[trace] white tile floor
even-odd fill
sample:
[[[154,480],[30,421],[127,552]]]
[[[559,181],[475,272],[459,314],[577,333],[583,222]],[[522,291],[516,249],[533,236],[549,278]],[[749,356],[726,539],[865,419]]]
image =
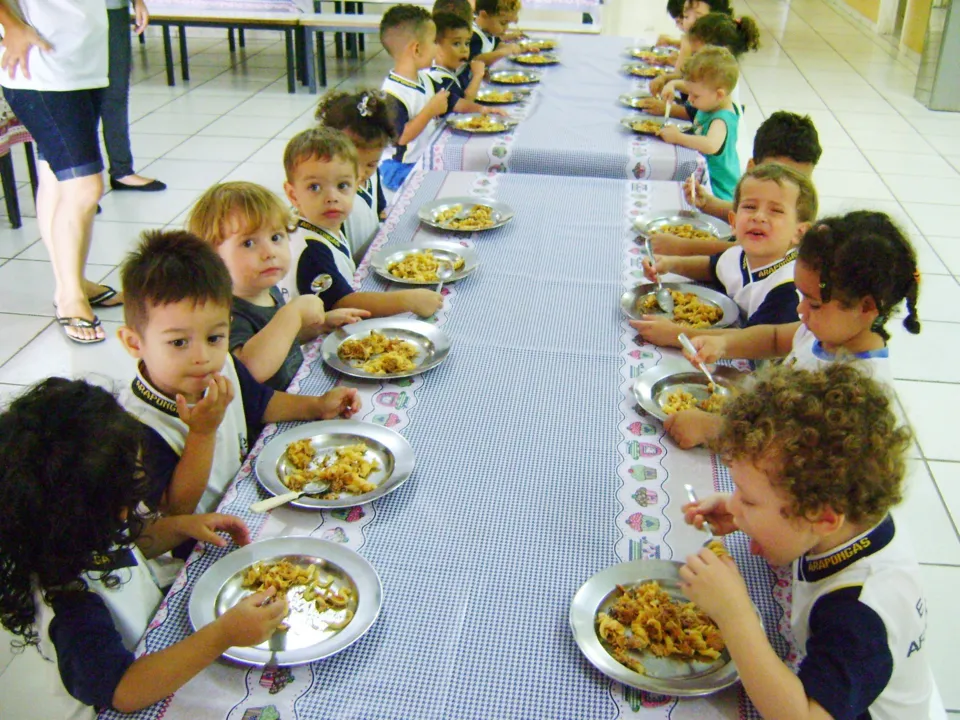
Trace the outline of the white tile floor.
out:
[[[738,12],[753,15],[763,27],[762,49],[742,59],[742,97],[748,108],[739,144],[742,161],[750,156],[753,133],[765,115],[779,109],[809,112],[817,126],[826,152],[815,175],[824,214],[869,206],[889,213],[902,223],[917,245],[924,275],[920,312],[924,325],[921,336],[910,336],[892,322],[894,366],[900,403],[915,428],[918,446],[911,469],[907,501],[897,514],[913,536],[922,563],[933,623],[927,639],[946,704],[960,717],[960,685],[956,684],[951,640],[960,637],[954,606],[960,593],[960,442],[948,410],[960,406],[960,373],[955,355],[960,345],[960,114],[930,112],[912,98],[916,68],[844,10],[823,0],[745,0]],[[153,30],[145,48],[135,44],[131,115],[133,146],[139,169],[166,181],[171,189],[159,194],[108,193],[102,201],[103,213],[96,221],[88,276],[117,284],[116,266],[144,228],[179,223],[200,190],[222,179],[250,178],[281,192],[281,158],[286,139],[311,122],[315,98],[303,92],[287,95],[282,40],[275,34],[247,33],[247,49],[231,56],[223,32],[191,32],[191,82],[166,87],[160,38]],[[130,375],[131,365],[113,334],[122,317],[119,310],[100,311],[110,337],[102,346],[82,347],[67,342],[52,322],[52,274],[38,233],[29,189],[20,187],[25,225],[16,231],[0,223],[0,403],[30,383],[52,374],[84,376],[107,386]],[[604,7],[605,34],[644,35],[673,29],[660,0],[616,0]],[[366,61],[328,59],[330,82],[345,89],[378,85],[391,63],[368,35]],[[19,180],[28,178],[19,148],[14,153]]]

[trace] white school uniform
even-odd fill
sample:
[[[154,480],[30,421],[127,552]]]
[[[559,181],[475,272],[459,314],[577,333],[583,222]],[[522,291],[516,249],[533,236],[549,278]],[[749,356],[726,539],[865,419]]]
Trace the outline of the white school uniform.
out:
[[[382,85],[382,90],[397,101],[407,116],[401,119],[402,126],[417,116],[435,94],[433,82],[426,71],[419,71],[417,81],[410,80],[391,71]],[[432,137],[438,126],[437,118],[432,118],[419,135],[405,146],[397,145],[391,159],[406,164],[417,162],[431,142]]]
[[[278,285],[288,302],[300,295],[297,285],[297,271],[301,257],[310,242],[319,242],[329,248],[334,259],[337,272],[348,282],[352,282],[356,271],[356,264],[347,249],[352,249],[349,241],[343,232],[326,230],[313,225],[301,218],[295,232],[290,234],[291,269]],[[361,203],[354,202],[354,207]]]
[[[751,267],[741,246],[737,245],[723,252],[716,261],[715,274],[718,281],[724,286],[725,292],[737,304],[741,311],[741,320],[745,322],[758,310],[771,292],[783,286],[790,293],[794,285],[794,266],[797,255],[797,248],[791,248],[783,258],[769,265],[758,268]],[[791,294],[792,302],[797,297]],[[794,312],[792,322],[797,319]]]
[[[816,371],[824,369],[832,363],[839,361],[848,361],[871,378],[890,388],[893,388],[893,376],[888,347],[860,353],[834,354],[824,349],[820,342],[805,324],[801,324],[794,336],[791,351],[783,361],[785,366],[803,370]]]
[[[364,186],[358,190],[358,197],[354,200],[353,208],[344,225],[344,234],[350,247],[353,260],[358,263],[365,254],[369,246],[380,227],[380,219],[378,209],[378,173],[374,173]]]

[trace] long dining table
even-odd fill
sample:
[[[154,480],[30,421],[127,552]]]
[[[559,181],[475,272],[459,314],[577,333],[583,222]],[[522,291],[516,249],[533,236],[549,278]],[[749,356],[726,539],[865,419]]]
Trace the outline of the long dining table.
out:
[[[499,61],[492,69],[528,70],[542,75],[541,83],[521,86],[488,85],[499,90],[520,88],[531,92],[521,104],[500,106],[521,122],[513,131],[497,134],[467,134],[447,128],[441,130],[425,156],[425,166],[434,170],[488,171],[624,179],[684,181],[693,173],[702,183],[706,175],[706,161],[700,153],[647,136],[637,135],[620,124],[623,118],[639,115],[638,111],[622,105],[618,99],[621,95],[645,89],[649,81],[626,74],[622,66],[638,62],[628,57],[626,50],[634,46],[650,46],[652,41],[613,37],[563,35],[555,52],[561,63],[550,66],[520,66],[507,59]]]
[[[360,389],[364,405],[356,419],[393,428],[408,439],[417,462],[411,479],[389,496],[355,508],[318,512],[283,507],[266,514],[252,514],[249,504],[267,496],[257,483],[252,463],[279,428],[267,427],[223,499],[220,510],[244,518],[255,540],[288,535],[310,535],[346,545],[371,562],[383,582],[383,609],[368,633],[352,646],[324,660],[289,668],[246,667],[219,660],[166,700],[131,716],[105,710],[101,717],[180,720],[455,719],[606,718],[757,718],[739,686],[704,698],[676,699],[626,687],[598,672],[579,651],[567,622],[571,599],[582,584],[598,571],[623,561],[651,558],[681,560],[704,544],[704,534],[683,523],[684,482],[702,494],[732,488],[726,468],[706,450],[682,451],[666,436],[660,422],[639,412],[629,390],[637,375],[678,353],[643,344],[619,309],[619,296],[643,278],[632,223],[638,214],[675,211],[683,200],[680,183],[457,172],[417,172],[404,184],[372,248],[396,248],[415,240],[449,237],[474,248],[481,263],[473,274],[444,288],[444,304],[432,321],[453,339],[451,353],[439,367],[405,380],[359,381],[335,374],[311,346],[290,391],[317,394],[340,382]],[[749,554],[746,538],[734,533],[725,543],[741,568],[774,648],[790,662],[797,660],[786,625],[790,577]],[[191,633],[187,610],[192,587],[210,565],[232,549],[200,545],[191,556],[143,637],[138,652],[158,651]],[[452,195],[494,200],[511,205],[517,216],[501,228],[469,234],[445,233],[420,224],[416,211],[425,203]],[[397,289],[362,263],[354,285],[365,290]]]

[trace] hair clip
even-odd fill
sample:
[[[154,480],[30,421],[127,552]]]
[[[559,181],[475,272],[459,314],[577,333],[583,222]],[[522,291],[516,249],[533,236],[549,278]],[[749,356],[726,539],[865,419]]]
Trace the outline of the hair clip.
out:
[[[361,117],[370,117],[372,113],[368,106],[370,95],[366,93],[364,93],[361,100],[357,105],[357,110]]]

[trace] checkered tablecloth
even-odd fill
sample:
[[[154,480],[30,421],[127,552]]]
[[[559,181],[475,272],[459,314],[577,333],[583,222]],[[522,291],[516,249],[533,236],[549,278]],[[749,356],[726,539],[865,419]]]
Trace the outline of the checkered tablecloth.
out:
[[[470,195],[507,202],[518,214],[503,228],[459,239],[474,246],[481,263],[474,275],[446,287],[445,304],[434,320],[453,340],[451,355],[438,368],[406,382],[359,383],[364,403],[360,419],[393,427],[407,437],[416,454],[416,471],[403,488],[372,504],[336,512],[308,512],[282,507],[266,517],[247,510],[262,495],[247,461],[220,508],[245,518],[257,538],[303,533],[347,544],[368,559],[381,575],[385,592],[382,615],[364,638],[338,655],[310,665],[270,672],[217,662],[167,700],[135,715],[149,720],[305,720],[359,718],[385,720],[579,718],[732,718],[757,716],[736,688],[705,699],[680,701],[626,689],[595,671],[579,652],[567,625],[568,606],[578,587],[595,572],[623,560],[640,557],[680,558],[702,545],[703,535],[681,522],[682,483],[690,482],[702,493],[730,486],[725,470],[705,451],[679,452],[652,418],[638,415],[627,391],[632,377],[658,362],[664,353],[639,342],[617,307],[620,293],[638,280],[631,220],[637,213],[678,208],[679,184],[464,173],[416,173],[405,184],[373,247],[396,246],[434,233],[416,222],[416,208],[437,196]],[[201,547],[188,562],[142,641],[140,650],[157,651],[190,632],[186,611],[192,584],[225,550]],[[748,556],[743,540],[729,541],[777,649],[788,652],[782,631],[785,589],[765,566]],[[313,347],[293,389],[302,393],[321,393],[340,380],[320,362]],[[387,290],[391,286],[361,265],[356,283],[365,290]],[[255,456],[276,430],[269,427],[252,452]]]
[[[626,38],[564,35],[559,38],[558,54],[562,64],[535,69],[543,74],[543,79],[523,105],[504,106],[522,120],[512,132],[487,136],[470,135],[444,130],[429,149],[426,161],[428,167],[435,170],[490,171],[620,179],[639,179],[682,181],[694,173],[702,182],[706,173],[706,161],[698,152],[632,133],[620,124],[621,119],[638,113],[618,103],[619,95],[646,87],[646,81],[626,75],[620,68],[629,61],[624,49],[635,44]],[[496,64],[495,69],[520,67],[506,59]]]

